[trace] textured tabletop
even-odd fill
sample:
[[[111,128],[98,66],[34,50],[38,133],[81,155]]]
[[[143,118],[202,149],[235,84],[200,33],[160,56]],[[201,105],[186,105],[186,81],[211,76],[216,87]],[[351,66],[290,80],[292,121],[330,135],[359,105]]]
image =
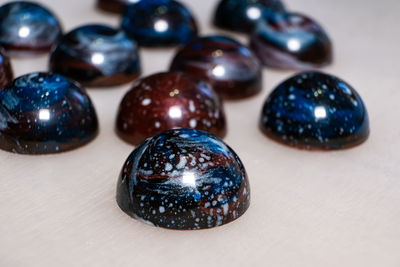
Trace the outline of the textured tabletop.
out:
[[[251,208],[235,222],[215,229],[198,231],[174,231],[155,228],[134,220],[120,211],[115,200],[116,182],[123,163],[133,148],[119,139],[113,131],[118,104],[130,85],[108,89],[89,89],[89,93],[97,109],[101,128],[98,138],[88,145],[71,152],[47,156],[24,156],[0,151],[0,266],[275,266],[361,266],[400,267],[400,104],[400,39],[399,22],[400,0],[286,0],[287,8],[308,14],[324,26],[334,41],[335,51],[334,64],[322,70],[341,77],[355,87],[363,98],[370,114],[371,136],[367,142],[355,149],[333,152],[308,152],[285,147],[264,137],[257,126],[262,104],[271,89],[295,72],[265,69],[263,91],[257,96],[243,101],[227,102],[225,106],[229,125],[228,135],[225,140],[239,154],[248,172],[252,191]],[[91,22],[101,22],[118,26],[119,17],[102,13],[94,8],[94,0],[41,0],[59,16],[66,32],[78,25]],[[141,49],[144,75],[166,70],[174,53],[175,49]],[[209,25],[216,0],[184,0],[198,18],[202,34],[222,32]],[[16,76],[33,71],[46,70],[48,57],[12,60]],[[247,42],[245,35],[235,35],[241,40]]]

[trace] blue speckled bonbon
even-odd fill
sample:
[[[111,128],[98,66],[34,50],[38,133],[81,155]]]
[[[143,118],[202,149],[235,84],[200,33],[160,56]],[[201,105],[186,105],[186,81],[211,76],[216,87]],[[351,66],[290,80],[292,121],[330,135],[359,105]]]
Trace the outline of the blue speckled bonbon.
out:
[[[251,37],[250,43],[250,47],[259,58],[264,65],[270,67],[284,69],[289,69],[308,70],[328,65],[332,62],[333,56],[333,47],[329,37],[322,27],[313,20],[303,15],[295,13],[276,13],[268,17],[264,22],[260,22],[257,26]]]
[[[42,53],[49,51],[61,35],[62,34],[60,25],[58,19],[47,9],[42,6],[32,2],[18,1],[6,3],[0,7],[0,43],[12,56],[15,55],[19,56],[22,55]]]
[[[140,75],[141,69],[137,46],[135,42],[126,36],[123,31],[114,29],[104,25],[84,25],[73,30],[64,36],[58,43],[50,58],[50,70],[59,73],[75,80],[86,86],[111,86],[123,84],[132,81]]]
[[[265,103],[263,108],[260,122],[260,126],[263,132],[268,136],[279,142],[292,146],[308,149],[314,149],[333,150],[351,147],[362,143],[369,137],[369,122],[367,110],[359,94],[348,84],[342,80],[334,76],[325,74],[318,72],[305,72],[294,76],[281,84],[272,92]]]
[[[249,33],[254,29],[258,22],[266,19],[271,13],[280,12],[284,12],[285,8],[283,4],[280,0],[222,0],[218,5],[215,13],[214,20],[214,24],[218,27],[234,31]]]
[[[0,91],[0,149],[23,154],[42,154],[55,153],[74,149],[87,143],[94,139],[98,131],[98,120],[92,103],[85,90],[77,84],[58,74],[44,73],[32,73],[17,78]]]
[[[128,158],[119,177],[117,188],[117,201],[121,209],[132,217],[146,222],[155,226],[174,229],[200,229],[216,227],[231,222],[246,212],[250,202],[250,188],[245,168],[234,151],[218,138],[205,132],[191,129],[168,130],[148,139],[136,148]]]
[[[195,20],[189,10],[179,2],[172,0],[144,0],[128,6],[125,10],[122,22],[122,28],[138,42],[142,46],[156,47],[163,46],[172,46],[186,43],[197,36],[197,28]]]

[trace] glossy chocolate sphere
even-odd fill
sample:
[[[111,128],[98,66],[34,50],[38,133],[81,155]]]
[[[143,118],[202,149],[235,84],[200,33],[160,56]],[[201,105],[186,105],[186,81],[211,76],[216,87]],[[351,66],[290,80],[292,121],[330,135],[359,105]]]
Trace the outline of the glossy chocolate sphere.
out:
[[[140,63],[137,46],[135,42],[127,37],[123,31],[118,30],[102,25],[85,25],[73,30],[62,38],[58,43],[50,58],[50,70],[59,73],[75,80],[86,86],[112,86],[127,83],[133,80],[139,76],[141,71]]]
[[[260,92],[262,88],[262,69],[258,59],[249,49],[235,40],[224,36],[207,36],[192,41],[179,50],[172,62],[170,69],[174,71],[181,71],[187,73],[205,80],[211,84],[216,92],[223,98],[228,99],[239,99],[254,95]]]
[[[218,96],[207,83],[185,74],[177,72],[155,74],[137,81],[132,88],[124,97],[120,105],[117,120],[117,132],[121,138],[130,143],[136,145],[143,141],[147,138],[163,131],[176,128],[192,128],[206,131],[211,133],[220,137],[224,137],[226,133],[226,123],[225,116],[222,104]]]
[[[23,154],[41,154],[56,153],[73,149],[88,143],[96,137],[98,130],[98,122],[95,110],[90,99],[83,88],[77,84],[58,74],[46,73],[32,73],[17,78],[0,91],[0,149]]]
[[[328,36],[321,26],[309,18],[299,14],[291,13],[286,13],[282,14],[276,14],[272,16],[264,23],[259,23],[257,28],[251,37],[250,46],[265,66],[284,69],[294,69],[307,70],[328,65],[332,60],[332,44]]]
[[[195,20],[189,10],[179,2],[172,0],[143,0],[128,6],[125,11],[122,22],[122,28],[138,42],[140,46],[158,47],[167,46],[172,46],[186,43],[197,35],[197,28]]]
[[[258,22],[266,19],[271,13],[278,12],[284,12],[285,9],[284,6],[280,0],[221,0],[217,7],[216,12],[214,18],[214,24],[219,27],[224,29],[241,32],[247,33],[251,33],[254,29]]]
[[[351,147],[362,143],[368,138],[369,132],[369,122],[367,110],[359,94],[348,84],[342,80],[334,76],[325,74],[318,72],[305,72],[297,75],[280,84],[270,95],[264,105],[261,116],[260,125],[263,132],[268,136],[279,142],[292,146],[308,149],[314,149],[333,150]]]
[[[166,228],[186,230],[211,228],[231,222],[243,215],[250,205],[250,190],[248,178],[244,167],[236,153],[221,140],[205,132],[191,129],[178,129],[164,132],[148,139],[135,149],[125,162],[117,184],[117,202],[121,209],[129,215],[152,225]]]
[[[13,56],[32,55],[49,51],[61,35],[61,28],[58,19],[46,8],[33,2],[19,1],[6,3],[0,7],[0,44]]]

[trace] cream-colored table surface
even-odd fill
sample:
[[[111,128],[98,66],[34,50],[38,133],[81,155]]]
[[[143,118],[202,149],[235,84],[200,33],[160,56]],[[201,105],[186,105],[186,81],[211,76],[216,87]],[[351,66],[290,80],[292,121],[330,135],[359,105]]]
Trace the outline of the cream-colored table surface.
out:
[[[335,64],[323,70],[338,75],[352,84],[363,97],[369,110],[372,133],[367,143],[354,149],[328,153],[300,151],[282,146],[267,139],[258,131],[257,123],[261,106],[268,93],[281,81],[294,72],[264,70],[264,91],[253,99],[225,104],[230,128],[226,140],[237,152],[247,168],[252,187],[252,204],[246,214],[235,222],[215,229],[199,231],[173,231],[155,228],[134,220],[120,211],[115,202],[115,190],[117,178],[122,165],[132,148],[117,138],[113,130],[118,103],[130,85],[108,90],[89,89],[89,93],[95,103],[101,123],[101,132],[96,140],[83,148],[67,153],[48,156],[23,156],[0,151],[0,266],[274,266],[325,266],[400,267],[400,55],[399,51],[400,35],[400,0],[285,0],[290,9],[304,12],[317,19],[329,32],[335,44]],[[95,11],[93,0],[41,0],[58,14],[66,31],[83,23],[100,22],[118,25],[120,18]],[[174,49],[160,50],[142,49],[144,75],[167,69]],[[216,0],[186,0],[185,2],[196,14],[204,34],[219,32],[209,24]],[[46,69],[47,57],[12,61],[17,75]]]

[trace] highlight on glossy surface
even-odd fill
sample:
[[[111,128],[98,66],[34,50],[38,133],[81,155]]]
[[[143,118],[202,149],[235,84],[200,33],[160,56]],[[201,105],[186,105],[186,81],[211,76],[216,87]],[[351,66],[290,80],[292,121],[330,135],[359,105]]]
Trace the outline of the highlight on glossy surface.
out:
[[[334,76],[318,72],[305,72],[294,76],[281,84],[270,94],[263,107],[260,122],[260,128],[267,136],[281,143],[300,148],[309,149],[334,150],[352,147],[360,144],[367,140],[369,133],[369,120],[367,110],[360,96],[349,84]]]
[[[124,164],[117,185],[117,203],[123,211],[134,218],[155,226],[173,229],[189,230],[210,228],[222,225],[233,221],[245,213],[250,204],[250,189],[247,174],[243,165],[236,153],[220,139],[205,132],[191,129],[177,129],[164,132],[148,139],[135,149]]]
[[[12,69],[10,60],[7,53],[6,52],[1,46],[0,49],[0,90],[6,85],[13,80],[13,71]]]
[[[197,36],[197,25],[191,13],[185,6],[178,2],[173,0],[144,0],[128,6],[125,10],[122,21],[122,28],[132,37],[137,41],[140,46],[156,47],[169,46],[173,46],[186,43]]]
[[[251,37],[250,44],[250,48],[257,54],[263,65],[274,68],[308,70],[314,68],[322,67],[328,65],[332,62],[333,54],[332,44],[329,37],[321,26],[311,19],[303,15],[295,13],[277,13],[267,18],[266,22],[260,22]]]
[[[122,14],[127,5],[131,4],[136,3],[141,0],[97,0],[97,7],[102,10],[105,11],[120,14]]]
[[[9,52],[11,56],[15,56],[32,55],[42,53],[49,51],[56,42],[62,33],[60,24],[58,20],[49,10],[42,6],[33,2],[21,1],[13,1],[0,6],[0,44]]]
[[[144,78],[136,82],[131,89],[124,97],[119,107],[117,118],[116,129],[119,136],[127,142],[136,145],[153,135],[157,134],[163,131],[176,128],[192,128],[206,131],[220,137],[224,137],[226,133],[226,121],[223,106],[218,96],[207,83],[186,74],[177,72],[169,72],[155,74]]]
[[[222,98],[229,99],[239,99],[255,95],[262,90],[262,67],[257,57],[248,48],[232,38],[217,35],[215,36],[207,36],[195,39],[179,50],[173,60],[170,69],[174,71],[181,71],[203,79],[211,84],[213,88]]]
[[[135,79],[140,75],[141,69],[137,45],[134,41],[128,38],[124,32],[104,25],[94,25],[85,25],[75,29],[63,36],[52,53],[50,59],[50,70],[56,72],[73,79],[86,86],[113,86],[127,83]]]
[[[280,12],[284,12],[285,8],[281,0],[221,0],[218,5],[214,17],[214,24],[219,27],[224,29],[241,32],[247,33],[251,33],[254,29],[258,22],[266,19],[271,13]]]
[[[45,154],[62,152],[82,146],[93,140],[98,132],[98,122],[95,110],[89,97],[84,89],[77,84],[58,74],[46,73],[30,73],[17,78],[0,91],[0,149],[21,154]]]

